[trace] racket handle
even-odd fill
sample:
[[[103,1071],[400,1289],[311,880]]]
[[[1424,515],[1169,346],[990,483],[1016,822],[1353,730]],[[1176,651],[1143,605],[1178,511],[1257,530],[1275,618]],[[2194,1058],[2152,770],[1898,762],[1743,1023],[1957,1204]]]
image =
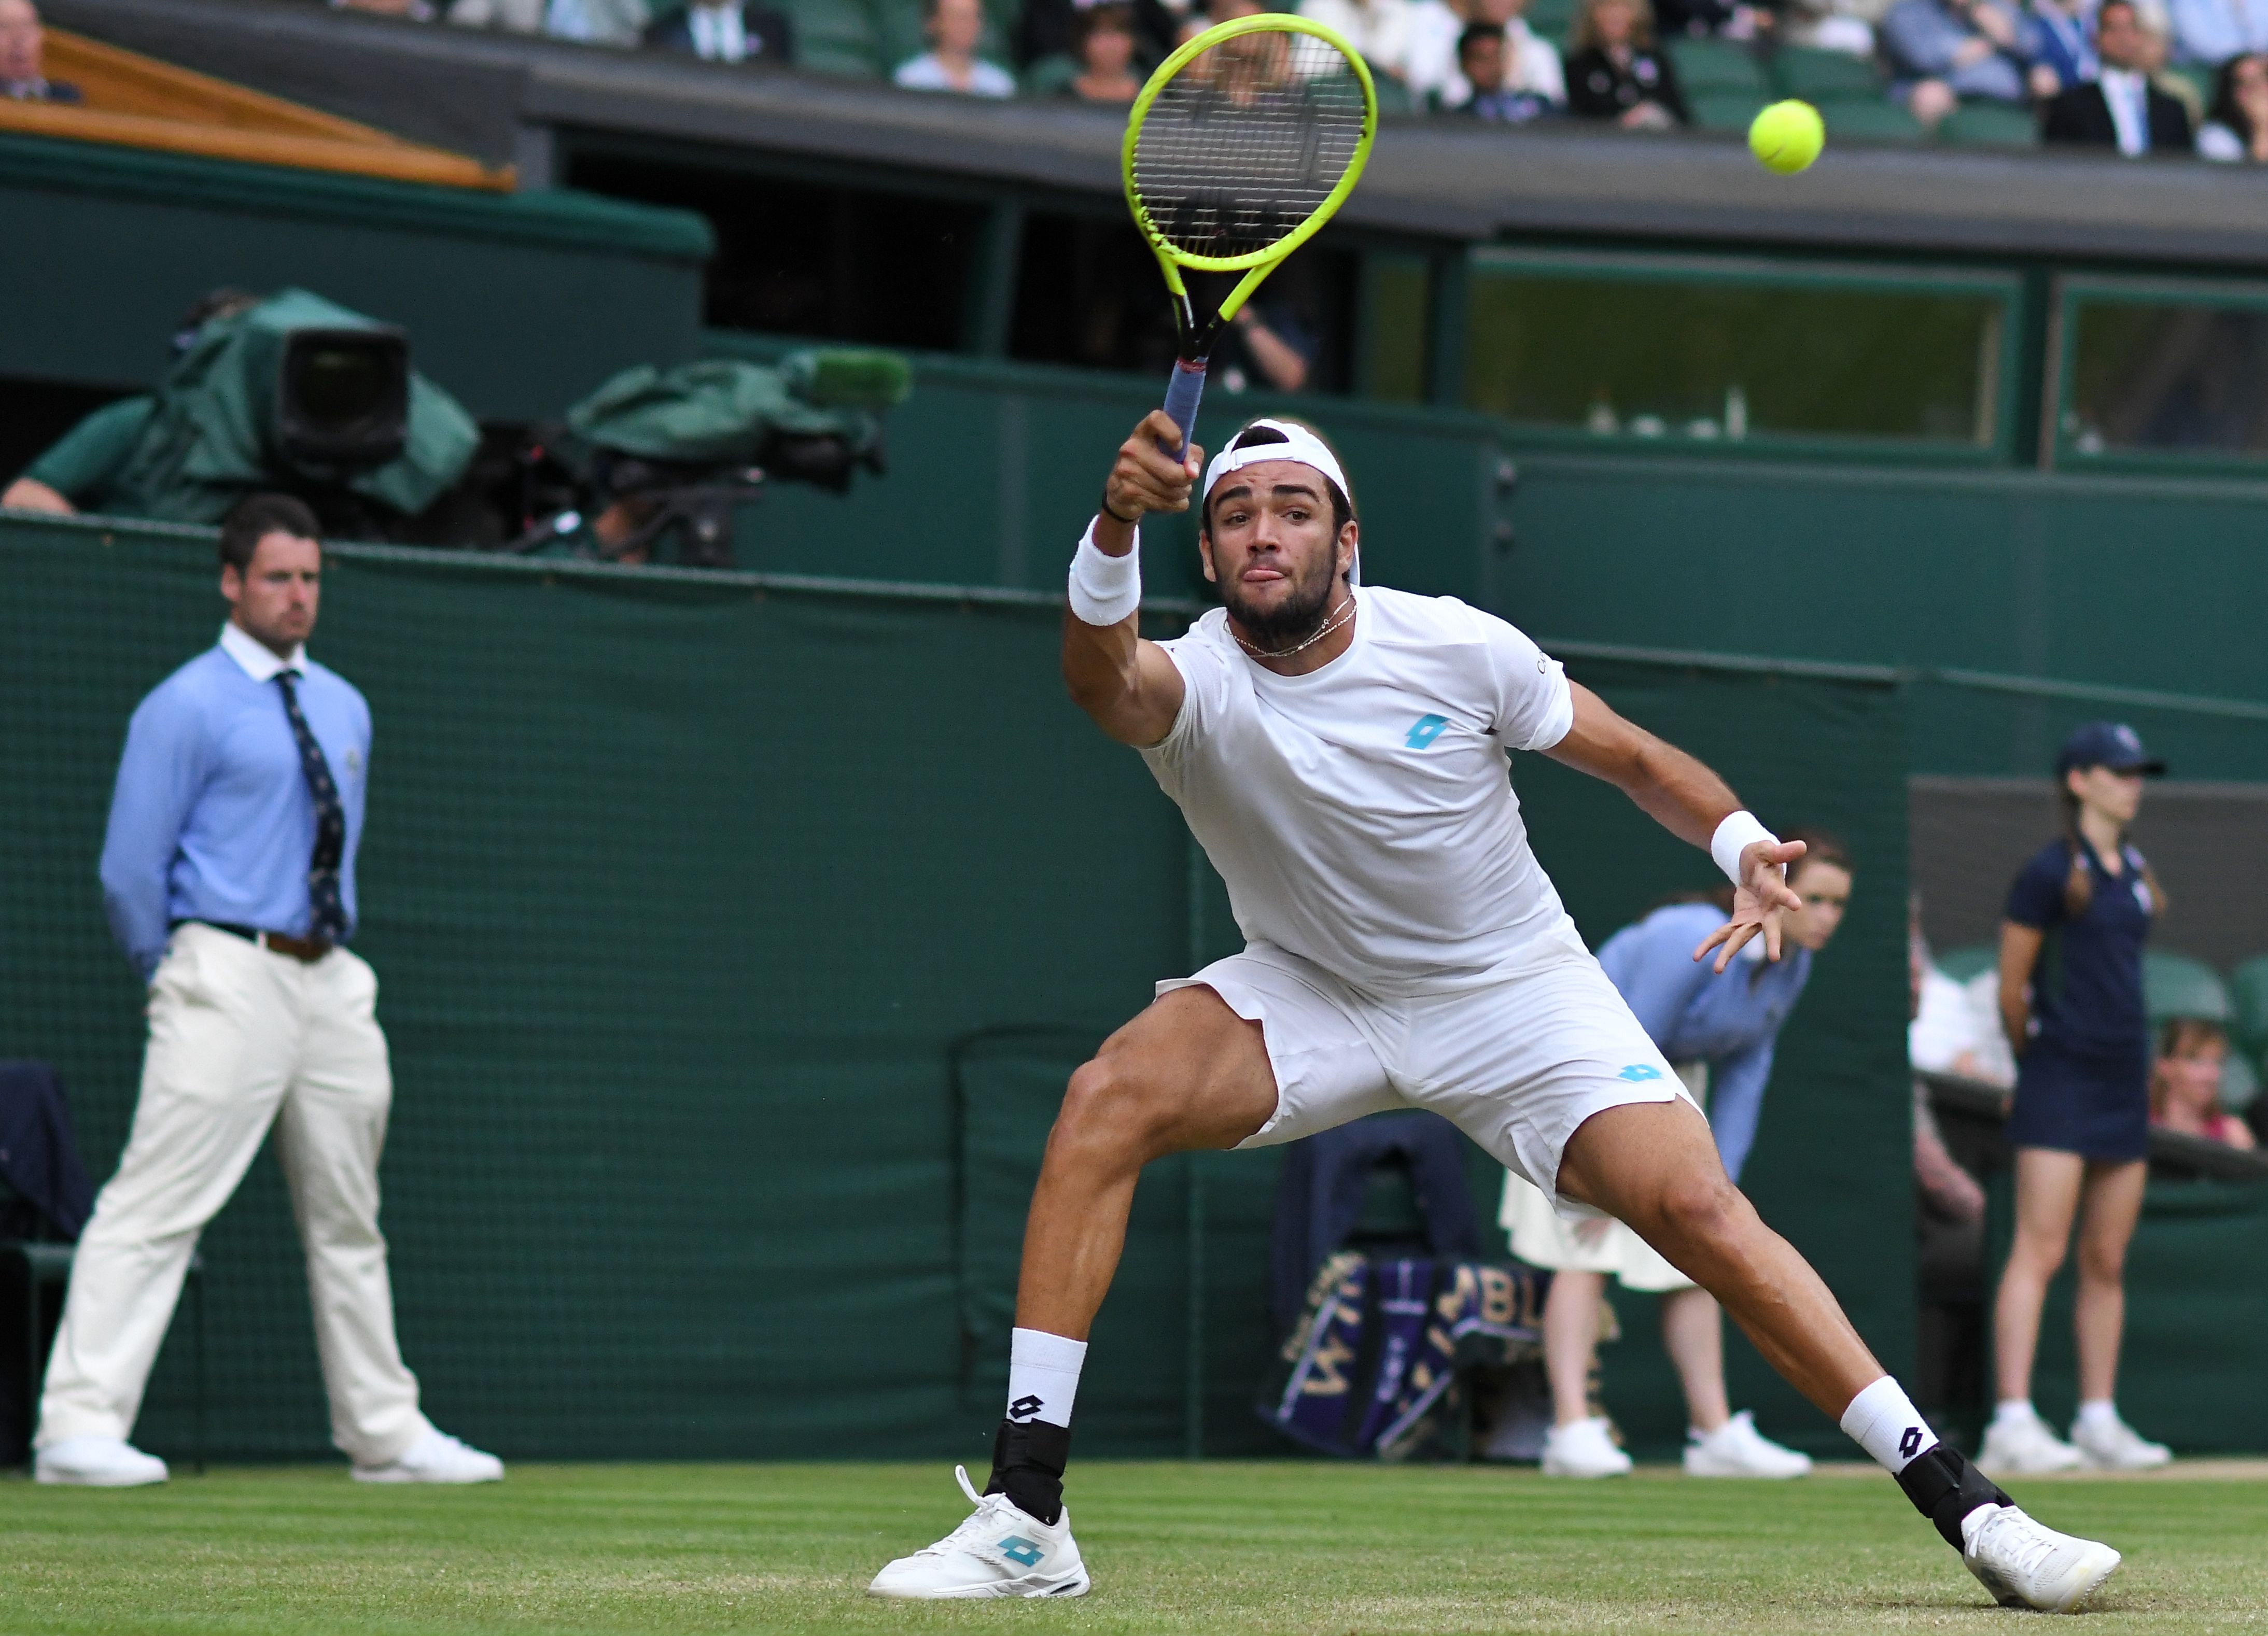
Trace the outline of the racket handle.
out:
[[[1182,444],[1177,450],[1160,442],[1160,448],[1166,452],[1185,459],[1206,379],[1206,363],[1176,359],[1163,404],[1164,411],[1182,431]]]

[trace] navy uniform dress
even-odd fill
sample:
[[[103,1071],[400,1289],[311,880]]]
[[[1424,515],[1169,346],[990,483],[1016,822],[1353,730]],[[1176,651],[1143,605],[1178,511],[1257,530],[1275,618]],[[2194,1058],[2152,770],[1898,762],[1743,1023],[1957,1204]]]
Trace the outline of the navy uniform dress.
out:
[[[2012,1145],[2071,1152],[2097,1162],[2125,1162],[2144,1159],[2147,1148],[2149,1045],[2141,959],[2154,910],[2139,852],[2122,847],[2123,872],[2112,876],[2083,842],[2094,895],[2086,913],[2074,918],[2066,913],[2064,890],[2072,859],[2071,842],[2058,839],[2029,860],[2011,887],[2006,918],[2044,934],[2033,976],[2032,1035],[2020,1060],[2018,1084],[2006,1136]]]

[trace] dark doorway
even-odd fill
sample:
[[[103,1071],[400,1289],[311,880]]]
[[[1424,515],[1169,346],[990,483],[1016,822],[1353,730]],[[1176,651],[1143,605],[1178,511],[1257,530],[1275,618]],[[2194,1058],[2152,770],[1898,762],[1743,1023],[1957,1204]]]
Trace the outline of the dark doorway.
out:
[[[577,154],[566,168],[570,185],[608,195],[698,212],[711,223],[718,246],[707,274],[704,320],[711,326],[922,349],[951,351],[961,346],[967,279],[987,214],[980,203],[783,180],[718,167],[669,165],[605,154]]]

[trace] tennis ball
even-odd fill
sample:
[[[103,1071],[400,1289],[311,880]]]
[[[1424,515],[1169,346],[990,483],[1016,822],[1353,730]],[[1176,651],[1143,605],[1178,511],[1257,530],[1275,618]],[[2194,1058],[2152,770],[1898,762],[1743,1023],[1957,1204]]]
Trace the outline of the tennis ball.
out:
[[[1826,135],[1819,112],[1808,102],[1790,99],[1768,106],[1756,115],[1749,130],[1749,144],[1756,159],[1768,169],[1780,174],[1793,174],[1807,169],[1821,153]]]

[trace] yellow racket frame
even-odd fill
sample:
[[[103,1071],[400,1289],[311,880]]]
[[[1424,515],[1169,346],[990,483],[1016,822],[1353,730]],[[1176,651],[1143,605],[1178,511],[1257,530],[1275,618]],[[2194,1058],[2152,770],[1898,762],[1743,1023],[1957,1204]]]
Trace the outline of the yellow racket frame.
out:
[[[1130,211],[1157,259],[1170,292],[1186,303],[1187,291],[1180,268],[1223,273],[1249,269],[1219,307],[1220,319],[1232,319],[1267,275],[1323,226],[1351,194],[1366,168],[1377,132],[1378,109],[1375,85],[1366,64],[1343,34],[1327,26],[1292,13],[1271,13],[1239,18],[1212,26],[1174,50],[1151,76],[1132,106],[1122,150],[1122,173]],[[1197,256],[1174,249],[1150,218],[1136,189],[1134,168],[1137,145],[1148,110],[1163,88],[1189,60],[1231,39],[1262,32],[1309,34],[1338,49],[1352,67],[1362,91],[1365,109],[1363,131],[1348,167],[1334,189],[1297,229],[1268,248],[1233,257]]]

